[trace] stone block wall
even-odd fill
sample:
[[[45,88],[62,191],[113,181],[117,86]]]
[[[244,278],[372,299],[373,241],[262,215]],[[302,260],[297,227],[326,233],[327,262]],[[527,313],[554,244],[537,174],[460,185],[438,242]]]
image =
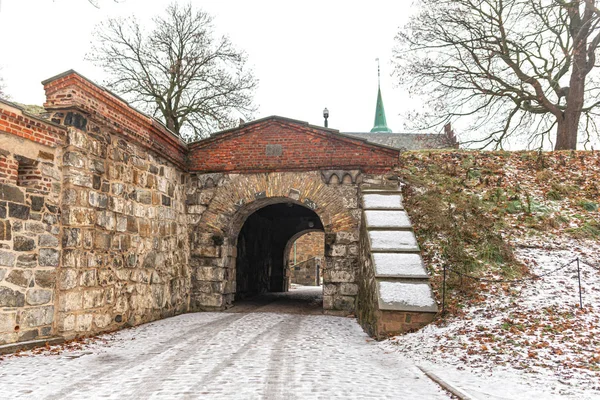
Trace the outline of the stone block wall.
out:
[[[63,139],[64,132],[61,127],[35,120],[10,104],[0,102],[0,345],[13,342],[30,340],[52,336],[55,319],[55,281],[60,260],[60,230],[61,148],[57,147]]]
[[[289,265],[294,265],[316,257],[322,257],[324,253],[324,234],[321,232],[309,232],[296,240],[290,248],[288,256]]]
[[[69,127],[63,159],[62,228],[62,262],[57,282],[58,296],[57,332],[66,337],[115,329],[124,325],[134,325],[187,311],[189,288],[187,229],[184,200],[186,174],[172,164],[135,142],[126,140],[103,123],[81,115],[79,128]],[[78,115],[76,111],[68,112],[55,112],[53,118],[60,119],[69,114]]]
[[[314,257],[290,267],[290,279],[291,283],[307,286],[319,286],[321,278],[322,257]]]
[[[325,244],[323,269],[324,291],[324,308],[328,313],[345,315],[354,312],[356,296],[358,289],[358,246],[361,211],[358,204],[358,189],[355,183],[342,184],[339,180],[332,182],[328,179],[330,175],[321,171],[279,172],[259,174],[192,174],[188,188],[188,218],[190,226],[192,293],[189,307],[193,310],[209,310],[226,308],[232,304],[236,287],[235,274],[238,235],[246,219],[254,212],[270,204],[293,202],[314,210],[323,225],[325,233]]]

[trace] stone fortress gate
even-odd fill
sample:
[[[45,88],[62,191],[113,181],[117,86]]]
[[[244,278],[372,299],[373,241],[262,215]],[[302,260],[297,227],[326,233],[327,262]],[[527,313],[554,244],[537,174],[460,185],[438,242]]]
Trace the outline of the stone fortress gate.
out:
[[[284,259],[292,242],[309,231],[324,231],[325,253],[322,267],[324,313],[339,315],[355,314],[367,332],[376,337],[420,327],[431,321],[437,310],[408,217],[403,209],[397,178],[390,172],[399,163],[399,150],[332,130],[281,117],[270,117],[243,124],[190,145],[184,143],[156,120],[133,109],[121,99],[72,70],[43,82],[47,98],[44,116],[30,115],[14,104],[0,100],[0,344],[95,334],[188,312],[224,310],[242,298],[267,291],[288,291],[288,263]]]

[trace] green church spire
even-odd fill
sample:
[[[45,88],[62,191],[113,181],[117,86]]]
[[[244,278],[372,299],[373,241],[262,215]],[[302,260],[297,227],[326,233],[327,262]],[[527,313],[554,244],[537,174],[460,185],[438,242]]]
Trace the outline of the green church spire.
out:
[[[380,76],[379,59],[377,59],[378,63],[378,93],[377,100],[375,117],[374,126],[371,130],[372,133],[377,132],[383,132],[390,133],[393,131],[387,127],[386,117],[381,93],[380,84]]]

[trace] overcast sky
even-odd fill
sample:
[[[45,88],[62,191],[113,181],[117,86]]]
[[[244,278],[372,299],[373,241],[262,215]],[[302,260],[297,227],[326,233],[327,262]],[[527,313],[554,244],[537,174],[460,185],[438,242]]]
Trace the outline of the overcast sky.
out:
[[[389,127],[395,132],[403,131],[403,116],[410,99],[393,83],[391,60],[395,33],[408,17],[411,0],[361,0],[307,0],[299,1],[263,0],[195,0],[194,4],[214,15],[214,24],[219,33],[227,34],[236,46],[246,51],[256,76],[260,81],[255,100],[259,107],[256,118],[278,115],[310,122],[317,125],[323,125],[322,111],[325,106],[330,110],[329,126],[344,132],[371,130],[373,125],[377,90],[377,57],[381,59],[383,97]],[[117,5],[111,0],[98,0],[101,9],[96,9],[86,0],[0,0],[0,36],[2,43],[0,62],[8,93],[15,102],[42,105],[44,97],[41,81],[72,68],[101,85],[104,78],[102,71],[83,59],[91,44],[93,27],[106,17],[136,15],[140,21],[148,21],[167,7],[169,0],[121,0]]]

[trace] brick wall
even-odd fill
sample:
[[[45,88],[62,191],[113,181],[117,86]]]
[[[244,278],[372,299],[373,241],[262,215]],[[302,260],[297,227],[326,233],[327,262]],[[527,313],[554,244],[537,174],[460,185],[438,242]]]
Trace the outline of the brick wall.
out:
[[[311,232],[302,236],[294,242],[296,244],[291,246],[289,256],[288,254],[289,266],[294,265],[294,258],[297,264],[315,257],[323,257],[324,253],[324,232]]]
[[[51,147],[55,147],[61,143],[61,138],[64,134],[63,128],[37,118],[28,115],[9,103],[0,100],[0,131],[20,137]]]
[[[358,169],[369,172],[383,172],[398,164],[399,151],[367,144],[363,141],[339,135],[334,131],[312,127],[304,123],[276,117],[257,121],[190,145],[189,165],[191,171],[220,172],[257,172],[291,170],[314,170],[323,168]]]

